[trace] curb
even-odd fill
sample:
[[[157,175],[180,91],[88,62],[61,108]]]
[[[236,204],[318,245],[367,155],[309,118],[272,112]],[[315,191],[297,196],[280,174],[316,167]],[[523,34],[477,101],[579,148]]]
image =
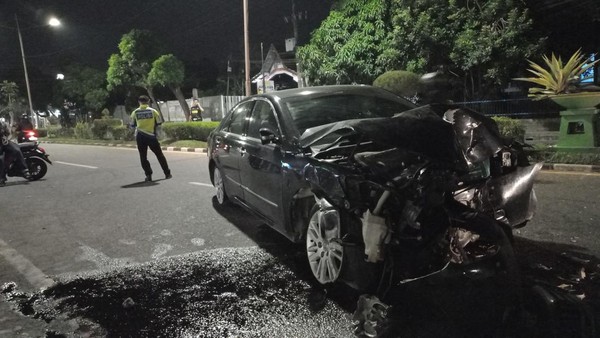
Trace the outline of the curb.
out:
[[[577,172],[590,173],[600,173],[600,165],[588,165],[570,164],[566,164],[551,163],[543,165],[542,170],[555,171]]]
[[[51,143],[60,144],[77,144],[82,145],[105,146],[114,147],[133,148],[137,147],[134,145],[122,144],[102,143],[65,143],[61,142],[43,141],[37,141],[40,143],[44,143],[53,144]],[[161,146],[161,149],[164,151],[190,152],[201,153],[207,153],[207,148],[199,148],[179,147],[175,147]]]

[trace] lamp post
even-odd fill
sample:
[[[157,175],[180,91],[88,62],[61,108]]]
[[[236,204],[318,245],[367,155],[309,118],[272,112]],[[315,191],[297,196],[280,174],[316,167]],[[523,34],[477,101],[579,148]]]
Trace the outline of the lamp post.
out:
[[[30,110],[28,115],[32,117],[36,115],[35,122],[35,127],[38,128],[38,121],[37,116],[34,112],[32,103],[32,99],[29,81],[25,55],[23,43],[22,36],[17,15],[15,13],[15,18],[20,47],[24,71],[25,80],[28,97],[29,108]],[[60,21],[55,18],[51,18],[48,24],[51,26],[60,26]]]
[[[245,88],[246,96],[251,96],[250,69],[249,45],[249,34],[248,27],[249,23],[248,14],[248,0],[243,0],[244,36],[245,63]]]

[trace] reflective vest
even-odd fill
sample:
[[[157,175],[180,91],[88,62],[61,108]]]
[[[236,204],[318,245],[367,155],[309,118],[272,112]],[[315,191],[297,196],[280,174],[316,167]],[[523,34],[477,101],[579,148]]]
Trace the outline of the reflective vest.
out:
[[[156,136],[156,126],[160,125],[163,122],[158,111],[152,108],[147,105],[140,105],[140,107],[134,110],[131,115],[132,125],[137,127],[137,131],[149,135]]]

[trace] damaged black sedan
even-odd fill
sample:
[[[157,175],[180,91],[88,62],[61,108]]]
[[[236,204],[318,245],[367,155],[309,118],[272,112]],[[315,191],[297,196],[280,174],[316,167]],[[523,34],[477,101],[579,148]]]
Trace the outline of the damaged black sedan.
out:
[[[218,203],[235,202],[261,218],[269,225],[295,243],[305,243],[307,261],[316,281],[324,285],[340,281],[362,291],[385,297],[403,284],[437,274],[448,269],[457,269],[474,278],[499,271],[516,285],[518,279],[512,248],[512,229],[526,225],[535,211],[536,200],[532,180],[542,164],[529,164],[519,144],[501,138],[494,120],[465,108],[442,104],[419,106],[384,90],[369,86],[348,85],[300,88],[252,96],[239,103],[210,135],[208,142],[209,168]]]

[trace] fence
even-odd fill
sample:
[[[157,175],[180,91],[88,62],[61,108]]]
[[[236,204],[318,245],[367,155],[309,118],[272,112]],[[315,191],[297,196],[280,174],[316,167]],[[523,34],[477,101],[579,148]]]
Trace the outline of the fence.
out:
[[[550,100],[534,100],[526,99],[498,100],[463,102],[457,104],[474,110],[489,116],[505,116],[519,120],[525,129],[525,141],[530,144],[540,144],[553,145],[557,143],[559,133],[560,121],[559,106]]]
[[[515,118],[532,118],[555,117],[559,117],[559,106],[550,100],[534,100],[525,98],[523,99],[491,100],[482,101],[460,102],[455,104],[464,106],[486,115],[497,116],[505,116]]]
[[[199,98],[200,105],[205,109],[202,115],[204,120],[220,121],[229,110],[236,104],[244,98],[243,96],[224,96],[212,96]],[[172,101],[160,102],[160,108],[165,121],[179,122],[186,121],[184,113],[179,101],[174,100]],[[188,98],[187,102],[190,107],[192,100]]]

